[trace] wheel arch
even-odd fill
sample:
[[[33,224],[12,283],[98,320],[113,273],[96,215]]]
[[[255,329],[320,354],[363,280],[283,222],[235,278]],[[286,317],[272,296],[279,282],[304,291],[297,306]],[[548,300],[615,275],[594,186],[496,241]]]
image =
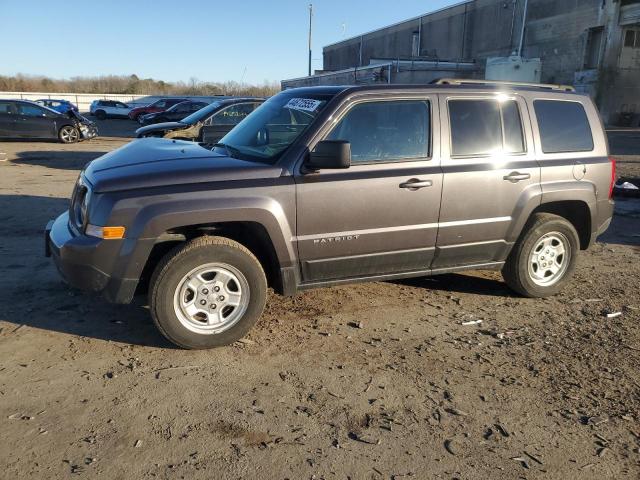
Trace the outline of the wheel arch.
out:
[[[264,225],[255,221],[226,221],[201,224],[185,225],[174,227],[161,234],[153,245],[145,261],[140,277],[140,288],[144,290],[155,268],[162,258],[174,248],[196,238],[209,235],[227,238],[236,241],[248,249],[257,258],[265,272],[268,285],[279,293],[283,292],[283,280],[280,273],[280,262],[272,238]]]
[[[570,222],[577,231],[580,241],[580,249],[585,250],[591,245],[592,231],[592,213],[588,204],[582,200],[559,200],[543,203],[536,208],[531,215],[538,213],[548,213],[560,216]]]
[[[511,243],[517,241],[523,234],[532,217],[537,213],[551,213],[564,218],[570,222],[579,234],[581,250],[587,249],[593,240],[593,228],[596,223],[595,216],[597,211],[595,185],[586,181],[584,182],[556,182],[541,185],[541,190],[522,197],[512,216],[513,220],[511,228],[507,235],[507,241]]]
[[[139,209],[134,219],[130,219],[128,231],[129,237],[139,239],[139,245],[131,255],[136,261],[130,262],[128,278],[148,276],[149,271],[159,259],[177,244],[202,235],[215,235],[229,238],[239,242],[250,250],[258,259],[262,265],[271,287],[278,291],[283,291],[283,280],[280,273],[282,268],[292,268],[296,263],[296,256],[292,240],[293,234],[288,218],[296,219],[290,211],[288,216],[281,204],[273,198],[248,196],[213,199],[207,193],[188,200],[167,197],[165,201],[155,201]]]

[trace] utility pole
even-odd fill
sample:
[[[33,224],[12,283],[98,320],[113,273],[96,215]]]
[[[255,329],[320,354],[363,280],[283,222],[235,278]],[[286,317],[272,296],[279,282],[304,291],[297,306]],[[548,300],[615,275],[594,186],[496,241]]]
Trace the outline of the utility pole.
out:
[[[311,76],[312,70],[312,28],[313,8],[313,4],[309,3],[309,22],[308,45],[308,75]]]
[[[518,56],[520,57],[522,54],[524,44],[525,34],[525,30],[527,18],[528,8],[528,0],[525,0],[523,11],[522,25],[520,38],[518,50]]]

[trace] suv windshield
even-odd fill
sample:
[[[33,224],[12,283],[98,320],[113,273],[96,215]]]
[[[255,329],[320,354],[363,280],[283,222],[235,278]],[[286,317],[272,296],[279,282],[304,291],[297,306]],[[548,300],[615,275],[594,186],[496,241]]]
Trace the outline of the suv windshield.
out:
[[[333,95],[312,95],[297,96],[295,92],[283,92],[268,100],[243,120],[217,144],[215,148],[226,149],[228,154],[240,159],[251,160],[267,163],[275,163],[288,147],[293,143],[321,112]]]
[[[192,125],[208,117],[212,113],[220,106],[221,102],[219,101],[215,101],[203,108],[180,120],[180,123],[183,123]]]

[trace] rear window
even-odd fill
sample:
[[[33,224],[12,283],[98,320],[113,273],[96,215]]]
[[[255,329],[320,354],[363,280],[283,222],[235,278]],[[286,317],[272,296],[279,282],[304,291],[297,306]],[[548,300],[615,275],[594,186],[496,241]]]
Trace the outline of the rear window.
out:
[[[594,146],[592,134],[586,113],[582,104],[577,102],[548,100],[535,100],[534,106],[539,128],[543,153],[585,152],[593,150]]]
[[[516,154],[525,152],[525,145],[520,114],[517,102],[513,100],[500,101],[491,99],[465,99],[463,100],[450,100],[448,103],[450,120],[452,156],[460,157],[477,156],[486,156],[496,154]]]

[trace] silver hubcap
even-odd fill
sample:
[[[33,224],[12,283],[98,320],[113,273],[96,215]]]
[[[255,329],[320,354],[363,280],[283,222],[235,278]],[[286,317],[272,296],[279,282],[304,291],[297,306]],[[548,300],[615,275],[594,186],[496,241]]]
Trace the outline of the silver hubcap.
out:
[[[237,269],[231,265],[220,263],[210,263],[196,268],[185,275],[178,284],[174,296],[174,307],[176,315],[184,327],[194,332],[202,334],[218,334],[230,328],[240,320],[248,307],[250,294],[248,283],[244,275]]]
[[[79,135],[76,129],[75,129],[71,127],[64,127],[61,132],[61,136],[64,142],[72,142],[77,140]]]
[[[530,253],[528,265],[529,276],[534,283],[541,286],[549,286],[554,284],[561,279],[568,267],[570,261],[571,251],[570,243],[564,234],[557,232],[552,232],[545,235],[539,239]]]

